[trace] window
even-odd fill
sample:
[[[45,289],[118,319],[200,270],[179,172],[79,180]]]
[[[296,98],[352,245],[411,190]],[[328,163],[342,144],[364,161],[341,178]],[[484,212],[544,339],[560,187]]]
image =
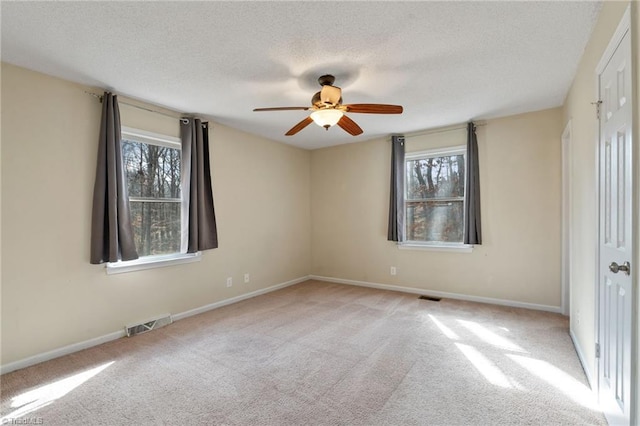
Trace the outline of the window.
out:
[[[465,192],[466,147],[459,147],[414,153],[408,153],[405,157],[405,243],[412,244],[447,246],[462,246],[464,236],[464,214]]]
[[[181,146],[179,139],[166,136],[152,134],[132,129],[122,129],[122,145],[123,161],[128,189],[131,218],[137,252],[139,257],[179,253],[181,248],[181,207],[182,201],[180,188]]]

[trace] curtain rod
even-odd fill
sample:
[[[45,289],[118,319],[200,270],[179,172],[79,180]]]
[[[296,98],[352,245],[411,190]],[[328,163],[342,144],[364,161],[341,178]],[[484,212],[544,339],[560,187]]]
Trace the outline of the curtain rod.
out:
[[[446,132],[460,130],[468,128],[466,123],[451,127],[439,128],[421,131],[410,133],[405,134],[405,138],[409,138],[414,137],[426,135]],[[484,122],[474,123],[476,127],[484,126],[488,123]]]
[[[164,112],[145,107],[124,101],[118,101],[118,103],[140,109],[146,111],[150,112],[155,113],[169,117],[183,120],[185,117],[179,117],[178,114],[171,114]],[[103,95],[101,95],[87,91],[83,92],[98,99],[102,102]]]

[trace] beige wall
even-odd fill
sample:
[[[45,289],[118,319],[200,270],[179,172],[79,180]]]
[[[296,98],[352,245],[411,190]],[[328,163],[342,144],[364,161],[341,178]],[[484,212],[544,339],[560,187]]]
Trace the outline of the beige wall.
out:
[[[597,157],[598,123],[594,106],[590,103],[597,98],[595,69],[615,30],[629,2],[604,2],[598,21],[582,58],[571,88],[567,96],[563,110],[563,126],[571,120],[572,135],[571,182],[571,235],[572,235],[570,260],[571,268],[571,329],[575,336],[576,342],[586,359],[588,374],[592,376],[595,372],[595,302],[596,280],[597,228]]]
[[[101,105],[95,98],[83,93],[84,87],[3,63],[2,68],[2,302],[2,365],[119,330],[127,323],[166,313],[178,313],[245,293],[306,276],[310,268],[310,152],[249,135],[214,123],[211,138],[212,179],[221,248],[203,252],[202,262],[115,275],[106,275],[103,265],[89,265],[90,215]],[[121,105],[122,124],[160,133],[178,134],[178,120]],[[226,276],[234,277],[234,287],[225,288]],[[243,284],[244,272],[251,273],[251,283]]]
[[[559,307],[561,300],[560,266],[561,168],[560,159],[561,109],[553,109],[488,121],[478,129],[484,245],[476,247],[472,253],[401,250],[394,243],[386,241],[389,188],[390,145],[386,139],[345,145],[312,151],[311,161],[312,203],[312,275],[394,285]],[[430,137],[407,140],[407,151],[428,148]],[[448,136],[433,134],[430,146],[442,146]],[[452,145],[466,144],[463,131],[461,140],[451,141]],[[389,272],[390,266],[397,266],[397,276],[391,276]]]

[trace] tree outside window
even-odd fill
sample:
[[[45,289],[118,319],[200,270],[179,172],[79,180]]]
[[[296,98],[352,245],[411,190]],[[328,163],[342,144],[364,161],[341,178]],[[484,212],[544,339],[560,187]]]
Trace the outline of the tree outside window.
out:
[[[179,253],[181,249],[181,206],[182,200],[180,188],[181,158],[180,143],[172,140],[159,140],[137,136],[123,132],[122,141],[123,157],[127,184],[135,243],[139,256],[148,256]]]
[[[405,162],[405,240],[409,242],[434,243],[457,243],[462,244],[464,235],[465,167],[465,147],[459,148],[419,153],[407,154]]]

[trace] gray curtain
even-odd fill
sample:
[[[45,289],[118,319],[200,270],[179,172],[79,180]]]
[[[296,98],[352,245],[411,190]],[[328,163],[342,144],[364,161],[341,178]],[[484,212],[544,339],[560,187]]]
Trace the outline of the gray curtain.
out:
[[[182,177],[181,188],[183,199],[182,230],[183,228],[182,247],[182,252],[193,253],[203,250],[217,248],[218,246],[217,230],[212,192],[209,154],[208,123],[202,123],[200,119],[185,118],[180,121],[182,148]]]
[[[392,136],[391,145],[391,168],[390,191],[389,219],[388,230],[388,241],[402,242],[404,238],[404,181],[405,141],[404,136]]]
[[[465,223],[464,244],[474,244],[478,245],[482,244],[481,225],[480,200],[479,161],[478,160],[478,145],[474,122],[469,122],[467,126],[467,161],[466,188],[467,192],[465,208]]]
[[[99,139],[97,166],[94,187],[91,232],[90,262],[93,264],[131,260],[139,258],[135,246],[131,223],[126,181],[124,172],[121,145],[121,127],[117,96],[110,93],[105,92],[102,98],[102,115]]]

